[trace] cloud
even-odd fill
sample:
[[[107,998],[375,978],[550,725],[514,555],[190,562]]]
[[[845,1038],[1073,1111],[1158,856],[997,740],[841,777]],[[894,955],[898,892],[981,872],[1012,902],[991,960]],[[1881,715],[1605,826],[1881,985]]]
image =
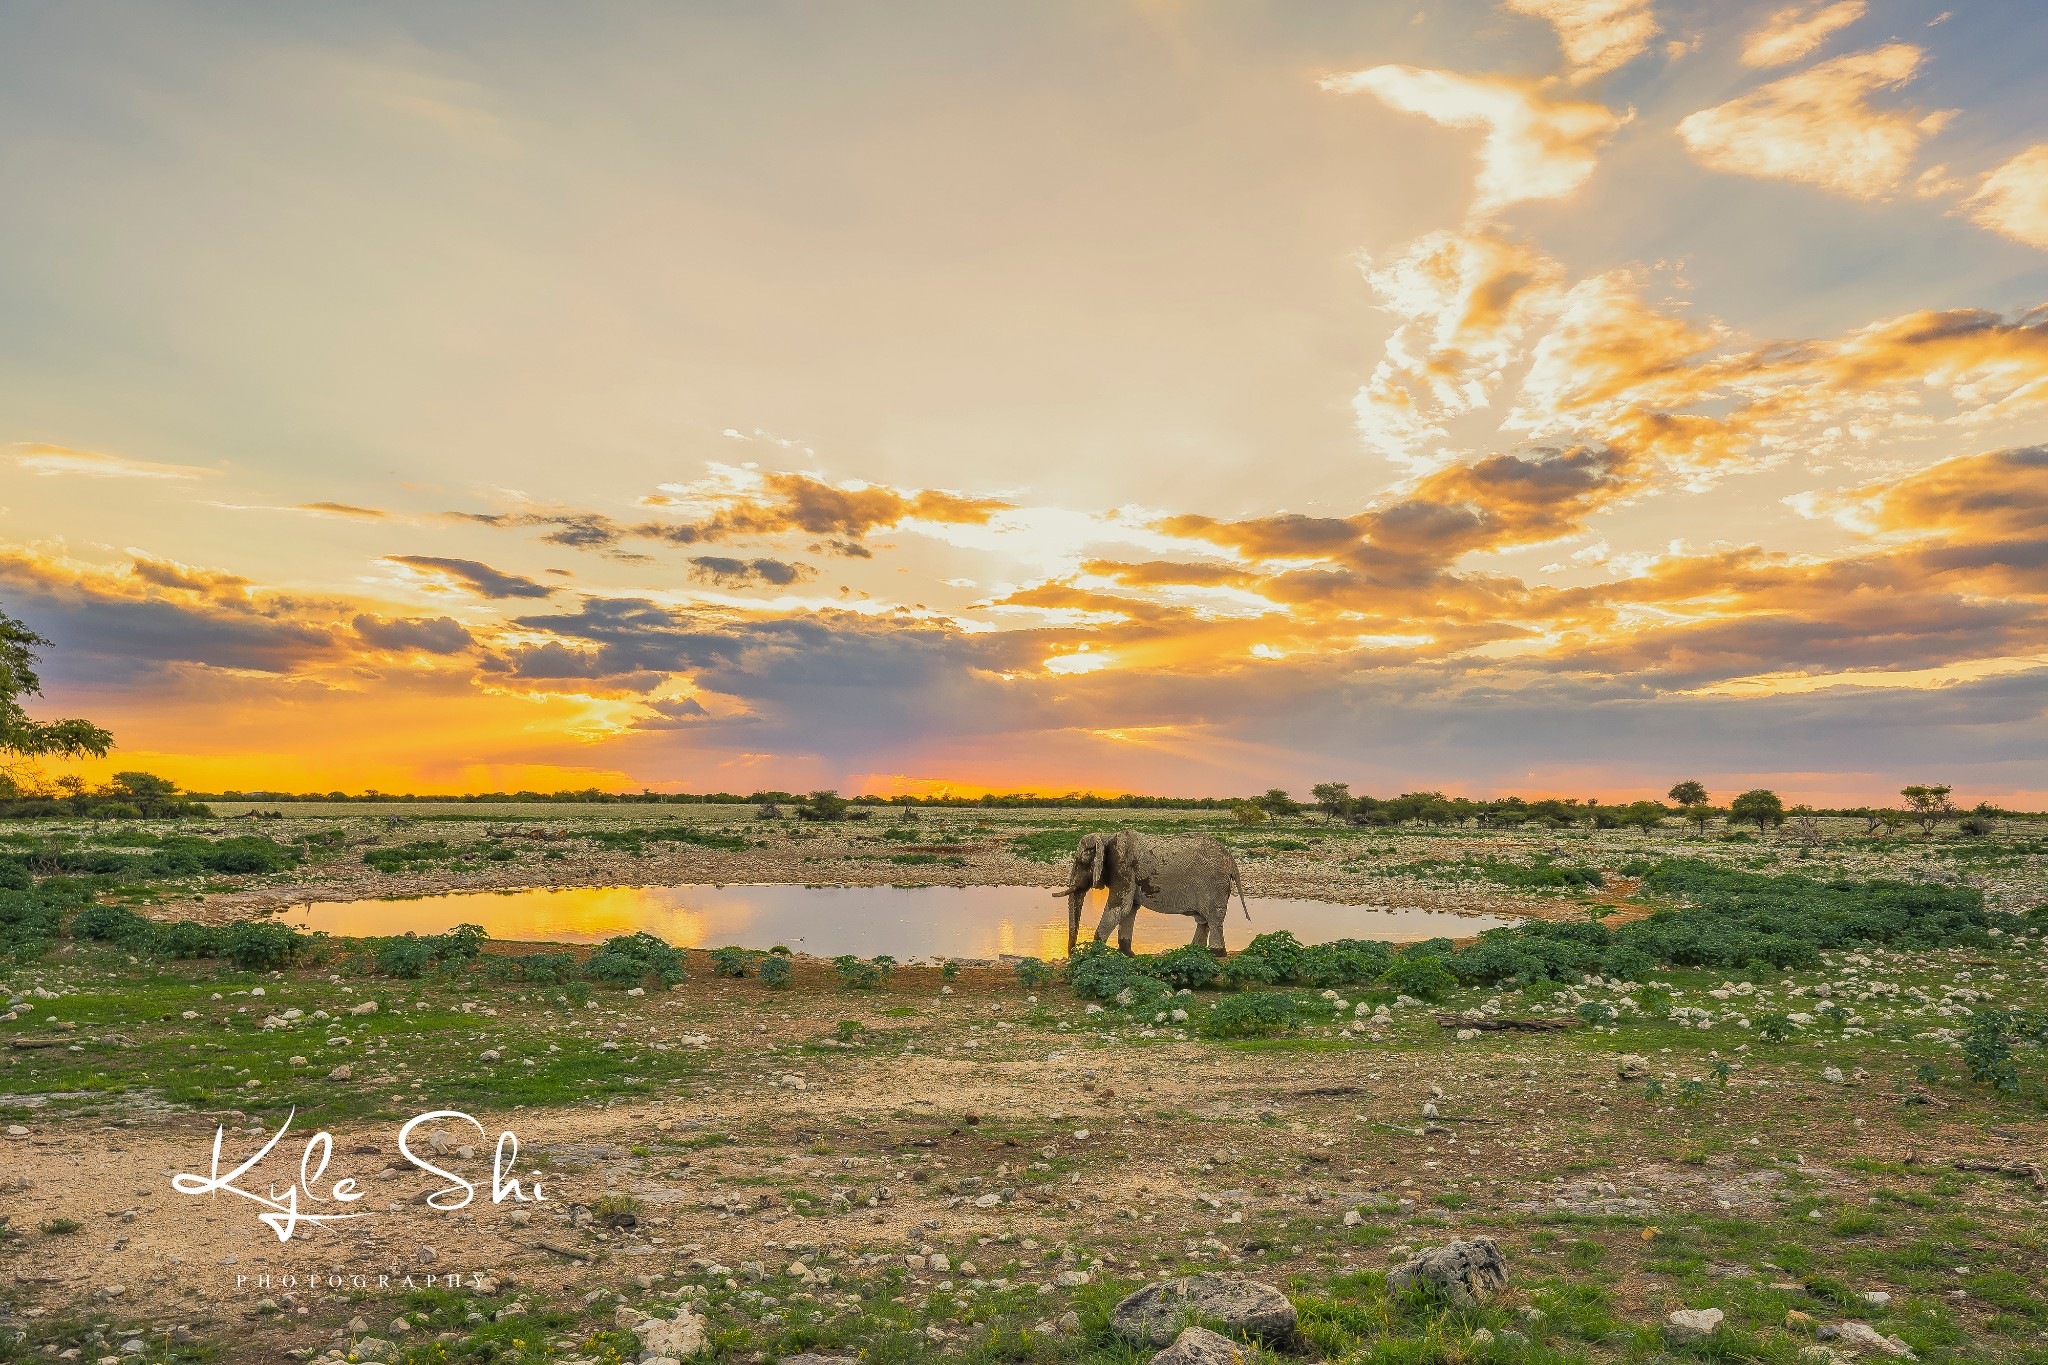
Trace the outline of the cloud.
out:
[[[734,558],[715,556],[701,556],[690,559],[692,579],[729,588],[740,588],[758,584],[769,586],[786,586],[813,576],[815,571],[805,565],[763,558],[746,561]]]
[[[2048,250],[2048,144],[2040,144],[2023,151],[1985,176],[1975,193],[1963,205],[1970,218],[1978,224],[2020,242]]]
[[[290,510],[326,515],[368,520],[388,519],[391,514],[383,510],[329,501],[293,505]]]
[[[1001,499],[969,496],[938,489],[905,490],[855,481],[836,484],[806,473],[744,469],[714,464],[710,476],[687,484],[667,484],[640,501],[649,508],[691,516],[691,520],[623,523],[602,513],[570,508],[494,513],[453,513],[457,519],[500,528],[544,528],[543,541],[575,549],[613,551],[625,540],[642,540],[679,547],[804,535],[822,538],[811,547],[817,552],[855,558],[870,556],[862,540],[873,532],[919,523],[984,525],[1014,505]]]
[[[1485,128],[1472,213],[1484,215],[1525,200],[1562,198],[1581,186],[1597,166],[1597,152],[1633,114],[1618,115],[1599,103],[1555,99],[1544,93],[1539,82],[1500,77],[1475,76],[1397,65],[1386,65],[1323,79],[1322,88],[1339,93],[1368,92],[1396,111],[1422,115],[1445,128]]]
[[[384,556],[385,561],[413,570],[441,587],[464,590],[486,599],[525,598],[545,598],[556,590],[515,574],[506,573],[474,560],[414,555]]]
[[[110,479],[193,480],[215,476],[219,471],[207,468],[142,461],[114,455],[47,444],[24,443],[14,446],[16,465],[32,473],[44,476],[79,476]]]
[[[450,617],[388,619],[360,613],[351,620],[354,631],[373,648],[395,652],[418,652],[439,655],[453,655],[471,646],[473,638],[466,628]]]
[[[1420,471],[1433,463],[1421,447],[1445,438],[1447,421],[1487,405],[1503,381],[1506,368],[1521,357],[1522,336],[1560,297],[1563,272],[1558,263],[1524,243],[1512,242],[1489,229],[1432,233],[1390,259],[1361,261],[1361,269],[1386,310],[1403,320],[1389,338],[1383,358],[1352,401],[1357,427],[1367,446],[1394,462]]]
[[[1793,5],[1775,13],[1764,23],[1746,35],[1741,55],[1742,63],[1753,68],[1785,65],[1805,57],[1834,33],[1863,18],[1868,10],[1867,0],[1837,0],[1833,3],[1816,0],[1812,3]]]
[[[1571,80],[1576,85],[1620,68],[1643,52],[1660,29],[1650,0],[1504,0],[1506,9],[1550,22],[1557,31],[1563,54],[1572,67]]]
[[[1901,87],[1913,78],[1925,53],[1915,45],[1898,43],[1833,59],[1683,119],[1677,127],[1683,142],[1700,163],[1713,171],[1803,182],[1852,198],[1875,199],[1891,194],[1907,174],[1922,143],[1946,124],[1953,112],[1879,108],[1869,101],[1875,93]]]

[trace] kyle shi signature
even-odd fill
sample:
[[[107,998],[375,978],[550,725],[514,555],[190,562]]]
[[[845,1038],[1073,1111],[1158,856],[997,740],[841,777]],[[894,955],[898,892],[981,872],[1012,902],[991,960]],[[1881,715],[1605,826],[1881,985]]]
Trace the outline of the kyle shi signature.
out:
[[[291,1129],[295,1108],[267,1142],[238,1166],[222,1174],[225,1127],[216,1128],[210,1175],[175,1174],[171,1183],[178,1192],[195,1195],[229,1193],[262,1205],[258,1218],[276,1233],[280,1242],[288,1241],[301,1224],[318,1225],[373,1216],[366,1212],[320,1212],[301,1208],[301,1197],[309,1204],[350,1205],[367,1194],[352,1177],[333,1181],[326,1196],[314,1192],[333,1156],[333,1138],[322,1129],[308,1139],[301,1153],[297,1180],[280,1193],[273,1183],[261,1195],[234,1183],[264,1161]],[[480,1135],[486,1131],[474,1117],[460,1111],[440,1110],[416,1115],[399,1130],[398,1144],[401,1155],[414,1166],[451,1183],[429,1195],[425,1202],[437,1211],[450,1212],[466,1207],[476,1196],[476,1185],[412,1151],[408,1140],[415,1127],[438,1120],[459,1120],[475,1127]],[[517,1137],[508,1130],[500,1133],[494,1155],[490,1197],[495,1205],[509,1198],[519,1201],[548,1202],[537,1180],[529,1197],[518,1180],[507,1177],[520,1149]]]

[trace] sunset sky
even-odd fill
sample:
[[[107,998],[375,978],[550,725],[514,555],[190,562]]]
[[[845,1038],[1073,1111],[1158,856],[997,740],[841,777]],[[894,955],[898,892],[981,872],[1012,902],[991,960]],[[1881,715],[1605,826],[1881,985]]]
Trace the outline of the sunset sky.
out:
[[[0,607],[52,638],[38,716],[86,715],[116,732],[116,760],[204,789],[1075,790],[1220,794],[1348,779],[1356,790],[1644,796],[1684,777],[1848,804],[1943,780],[1966,802],[2048,805],[2048,5],[2019,0],[1468,0],[1119,3],[210,4],[77,2],[0,9]]]

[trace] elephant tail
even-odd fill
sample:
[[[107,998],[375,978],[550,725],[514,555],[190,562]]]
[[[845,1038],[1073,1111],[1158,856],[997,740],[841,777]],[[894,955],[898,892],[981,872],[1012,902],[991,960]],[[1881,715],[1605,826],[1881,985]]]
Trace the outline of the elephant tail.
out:
[[[1243,889],[1241,873],[1233,856],[1231,860],[1232,882],[1236,890],[1242,911],[1246,920],[1250,923],[1250,916]]]

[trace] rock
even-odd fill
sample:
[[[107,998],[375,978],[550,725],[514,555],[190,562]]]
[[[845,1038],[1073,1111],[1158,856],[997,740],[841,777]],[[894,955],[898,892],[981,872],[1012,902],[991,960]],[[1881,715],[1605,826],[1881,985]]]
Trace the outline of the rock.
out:
[[[1359,1210],[1354,1208],[1346,1211],[1343,1217],[1343,1225],[1347,1227],[1355,1227],[1362,1223],[1362,1216]]]
[[[647,1318],[634,1325],[632,1330],[639,1339],[645,1353],[682,1360],[700,1354],[708,1349],[703,1318],[686,1305],[679,1306],[673,1319]]]
[[[1822,1076],[1823,1080],[1830,1084],[1839,1085],[1846,1084],[1847,1078],[1841,1069],[1835,1066],[1829,1066],[1823,1069]]]
[[[1189,1327],[1180,1333],[1171,1345],[1152,1357],[1152,1365],[1240,1365],[1245,1354],[1236,1342],[1211,1330],[1199,1327]]]
[[[369,1322],[360,1316],[351,1317],[345,1328],[350,1334],[359,1336],[369,1330]]]
[[[782,1365],[853,1365],[859,1357],[844,1355],[830,1355],[808,1352],[799,1355],[782,1357]]]
[[[1090,1272],[1083,1270],[1067,1270],[1056,1274],[1055,1283],[1058,1288],[1079,1288],[1092,1283],[1093,1277]]]
[[[1884,1291],[1868,1291],[1861,1294],[1862,1299],[1872,1306],[1881,1308],[1889,1305],[1892,1300],[1892,1295]]]
[[[1619,1078],[1625,1081],[1643,1080],[1649,1076],[1651,1068],[1648,1059],[1638,1054],[1624,1054],[1617,1059],[1616,1067]]]
[[[1886,1336],[1865,1323],[1846,1321],[1834,1326],[1833,1336],[1849,1349],[1859,1355],[1881,1355],[1910,1360],[1918,1357],[1904,1341],[1895,1336]],[[1822,1335],[1829,1335],[1824,1327]]]
[[[1081,1325],[1081,1321],[1077,1312],[1070,1310],[1055,1320],[1055,1326],[1062,1335],[1072,1335],[1079,1332]]]
[[[357,1016],[363,1016],[378,1013],[378,1003],[372,999],[352,1007],[347,1013]]]
[[[1169,1279],[1146,1286],[1121,1300],[1112,1311],[1109,1325],[1121,1338],[1160,1349],[1174,1343],[1188,1319],[1214,1320],[1247,1335],[1277,1342],[1291,1337],[1297,1321],[1296,1309],[1276,1287],[1238,1276],[1206,1273]]]
[[[1428,1249],[1388,1271],[1386,1285],[1390,1293],[1399,1294],[1418,1284],[1436,1296],[1459,1306],[1483,1302],[1506,1288],[1508,1279],[1504,1258],[1497,1243],[1489,1237],[1455,1241],[1442,1248]]]
[[[1666,1336],[1674,1344],[1684,1344],[1700,1341],[1712,1336],[1717,1332],[1725,1316],[1722,1310],[1715,1308],[1700,1309],[1682,1309],[1671,1312],[1667,1317]]]

